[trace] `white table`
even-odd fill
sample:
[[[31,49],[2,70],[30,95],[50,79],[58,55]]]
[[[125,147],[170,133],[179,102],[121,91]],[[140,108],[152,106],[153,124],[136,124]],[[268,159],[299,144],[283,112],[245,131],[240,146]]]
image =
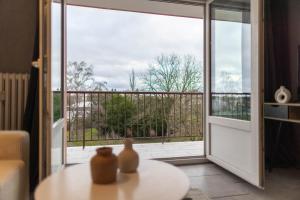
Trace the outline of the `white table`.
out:
[[[169,164],[163,162],[151,160],[142,160],[138,169],[138,173],[130,174],[124,174],[118,172],[117,181],[116,183],[105,185],[97,185],[92,183],[89,164],[80,164],[68,167],[55,174],[48,177],[37,187],[35,194],[35,200],[114,200],[180,200],[187,194],[189,187],[189,180],[185,174],[179,169]]]

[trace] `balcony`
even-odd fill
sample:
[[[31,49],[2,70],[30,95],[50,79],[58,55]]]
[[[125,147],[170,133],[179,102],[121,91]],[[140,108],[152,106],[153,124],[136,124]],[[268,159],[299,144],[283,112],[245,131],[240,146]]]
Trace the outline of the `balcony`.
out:
[[[117,155],[124,147],[121,145],[124,138],[130,137],[135,140],[135,149],[139,152],[141,159],[197,156],[204,155],[203,134],[203,93],[195,92],[190,93],[172,92],[144,92],[90,91],[67,91],[67,144],[68,142],[67,155],[68,163],[75,163],[88,162],[90,158],[94,154],[97,147],[105,145],[114,147],[114,151]],[[235,94],[213,93],[213,99],[214,109],[211,114],[222,116],[230,116],[241,119],[248,119],[250,115],[247,107],[250,102],[250,94],[233,93]]]

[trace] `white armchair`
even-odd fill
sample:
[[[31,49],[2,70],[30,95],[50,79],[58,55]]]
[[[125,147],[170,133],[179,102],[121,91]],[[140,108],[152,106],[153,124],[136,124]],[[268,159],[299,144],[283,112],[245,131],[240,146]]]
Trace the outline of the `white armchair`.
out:
[[[21,131],[0,131],[0,200],[25,200],[29,199],[29,137],[27,132]]]

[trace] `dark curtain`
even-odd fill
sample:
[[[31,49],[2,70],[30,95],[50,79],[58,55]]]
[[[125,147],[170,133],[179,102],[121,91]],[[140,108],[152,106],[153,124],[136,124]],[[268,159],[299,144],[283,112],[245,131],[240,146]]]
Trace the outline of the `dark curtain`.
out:
[[[29,165],[30,171],[30,192],[33,192],[38,183],[39,179],[39,140],[39,95],[38,91],[39,79],[39,71],[37,67],[32,67],[30,73],[30,77],[28,91],[27,102],[24,114],[23,126],[23,130],[25,130],[29,133],[30,139],[30,161]],[[38,29],[39,31],[38,22],[38,5],[36,5],[36,26],[34,46],[33,52],[33,56],[32,60],[35,61],[39,58],[39,44],[38,40],[39,34]]]
[[[291,90],[292,89],[292,85],[290,77],[291,71],[289,51],[289,41],[288,18],[288,0],[266,0],[265,3],[265,78],[264,76],[265,84],[265,102],[274,102],[274,93],[282,84]],[[293,128],[291,123],[283,123],[282,121],[280,134],[278,134],[279,127],[280,125],[278,121],[266,120],[265,123],[265,133],[266,167],[269,164],[271,159],[273,167],[279,167],[288,166],[294,161],[291,152],[293,152]],[[280,141],[277,150],[274,148],[276,141]]]
[[[289,48],[288,20],[288,0],[266,0],[265,13],[265,101],[272,102],[274,101],[274,94],[277,89],[282,85],[286,86],[287,88],[291,89],[290,75]]]
[[[30,191],[32,192],[38,183],[38,178],[39,176],[38,171],[39,171],[38,167],[39,159],[38,161],[39,155],[39,111],[38,113],[39,108],[38,103],[39,105],[38,98],[38,69],[34,67],[32,67],[30,75],[30,78],[28,94],[26,107],[24,115],[23,128],[25,130],[29,133],[30,137],[30,161],[29,165],[30,169]]]

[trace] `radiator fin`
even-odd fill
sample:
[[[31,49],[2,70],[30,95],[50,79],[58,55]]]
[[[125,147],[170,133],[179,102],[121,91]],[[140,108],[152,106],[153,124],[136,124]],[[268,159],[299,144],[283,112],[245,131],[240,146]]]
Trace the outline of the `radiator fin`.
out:
[[[28,74],[22,74],[4,73],[0,73],[0,130],[20,130],[22,127],[23,116],[26,104],[29,76]]]

